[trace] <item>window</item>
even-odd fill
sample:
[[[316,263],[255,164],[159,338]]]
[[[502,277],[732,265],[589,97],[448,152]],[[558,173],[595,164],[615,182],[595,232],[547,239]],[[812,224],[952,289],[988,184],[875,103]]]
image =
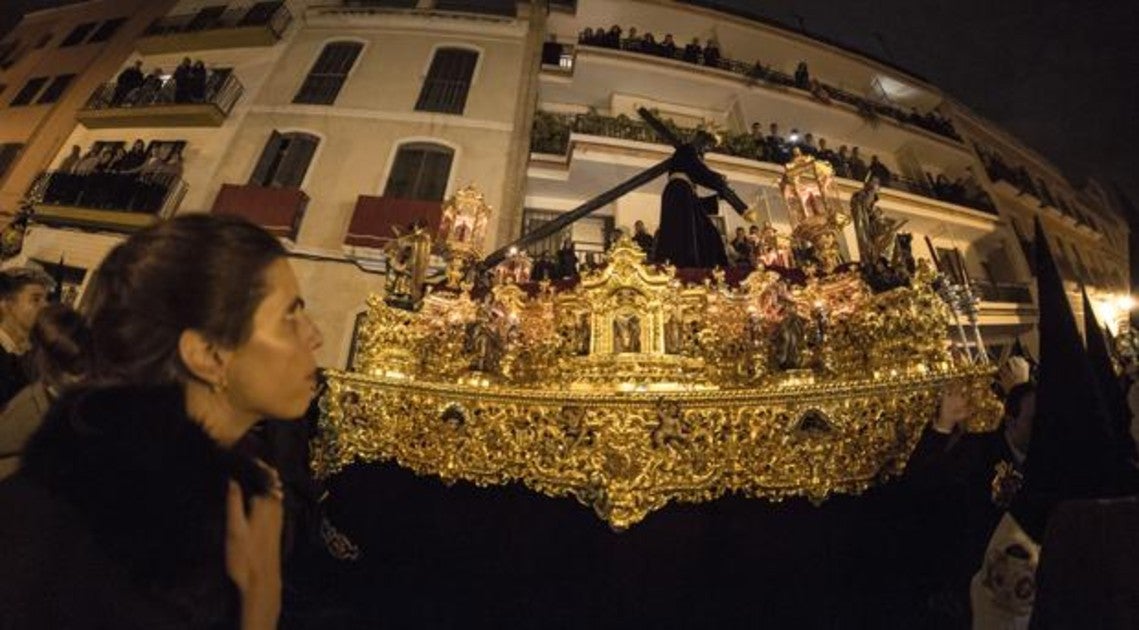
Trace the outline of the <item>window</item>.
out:
[[[83,23],[75,27],[60,44],[60,48],[74,46],[80,44],[96,26],[96,22]]]
[[[40,104],[56,103],[66,89],[75,78],[76,74],[69,74],[56,77],[35,103]]]
[[[104,22],[87,41],[87,43],[103,42],[111,38],[120,27],[126,22],[126,18],[117,18]]]
[[[464,109],[471,80],[478,58],[478,53],[470,50],[450,48],[438,49],[435,55],[419,96],[415,109],[421,111],[462,114]]]
[[[29,104],[40,91],[43,86],[47,81],[47,77],[34,77],[27,82],[16,96],[10,103],[11,106],[20,106]]]
[[[198,11],[185,28],[187,32],[206,30],[214,27],[225,12],[225,5],[216,5],[206,7]]]
[[[263,1],[255,4],[249,9],[239,22],[238,26],[248,26],[269,24],[283,3],[279,1]]]
[[[410,143],[399,148],[384,191],[383,197],[430,201],[442,201],[450,172],[454,152],[445,146],[427,143]]]
[[[264,149],[249,182],[252,185],[267,187],[299,188],[307,171],[319,140],[316,136],[297,132],[284,134],[274,131]]]
[[[293,103],[322,104],[333,104],[347,76],[362,48],[362,44],[354,42],[335,42],[325,46],[294,99]]]
[[[24,145],[20,143],[7,143],[5,144],[0,144],[0,180],[2,180],[18,156]]]

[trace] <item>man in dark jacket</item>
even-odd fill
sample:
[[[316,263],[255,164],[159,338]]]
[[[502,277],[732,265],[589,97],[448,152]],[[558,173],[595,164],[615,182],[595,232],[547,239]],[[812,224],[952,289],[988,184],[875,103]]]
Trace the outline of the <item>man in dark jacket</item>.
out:
[[[34,369],[31,365],[29,352],[29,335],[40,311],[46,303],[54,282],[45,272],[38,268],[21,267],[0,271],[0,406],[4,405],[35,378]]]

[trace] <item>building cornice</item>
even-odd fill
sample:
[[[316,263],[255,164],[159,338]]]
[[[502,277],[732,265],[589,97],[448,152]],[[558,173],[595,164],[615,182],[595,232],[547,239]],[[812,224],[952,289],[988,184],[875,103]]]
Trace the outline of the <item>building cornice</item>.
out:
[[[513,132],[512,123],[441,114],[414,112],[395,112],[370,109],[289,104],[290,105],[252,105],[247,111],[252,114],[288,115],[302,117],[356,119],[389,122],[398,122],[418,124],[427,124],[443,127],[454,127],[501,132]]]

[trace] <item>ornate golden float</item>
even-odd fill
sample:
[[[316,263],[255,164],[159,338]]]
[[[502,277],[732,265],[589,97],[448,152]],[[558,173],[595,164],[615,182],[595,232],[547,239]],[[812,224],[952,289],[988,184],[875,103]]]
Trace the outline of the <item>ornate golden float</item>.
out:
[[[408,295],[371,296],[352,371],[330,372],[320,436],[313,446],[316,473],[327,477],[354,463],[392,461],[421,474],[482,485],[519,483],[552,497],[573,496],[615,528],[627,528],[672,501],[705,502],[730,492],[771,500],[800,495],[819,502],[832,493],[856,493],[902,470],[924,426],[936,412],[941,391],[948,386],[966,387],[976,410],[968,430],[994,428],[1000,409],[988,390],[992,369],[963,360],[948,347],[950,312],[933,287],[935,272],[919,263],[909,284],[874,294],[854,266],[788,283],[780,273],[762,269],[731,283],[721,270],[695,282],[684,282],[675,268],[652,266],[626,235],[615,242],[603,267],[584,272],[575,286],[528,282],[528,260],[519,253],[498,267],[493,286],[479,291],[462,282],[464,266],[476,258],[488,209],[476,191],[467,187],[449,202],[444,226],[465,225],[460,233],[441,234],[435,248],[447,258],[445,276],[410,311],[404,308]],[[394,251],[409,247],[425,257],[422,234],[412,233]],[[389,287],[407,286],[395,277]]]

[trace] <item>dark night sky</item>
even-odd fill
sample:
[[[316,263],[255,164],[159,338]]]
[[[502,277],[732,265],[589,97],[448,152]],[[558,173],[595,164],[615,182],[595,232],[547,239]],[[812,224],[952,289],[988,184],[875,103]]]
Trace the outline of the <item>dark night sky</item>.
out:
[[[722,4],[795,26],[800,15],[808,31],[908,68],[996,123],[1054,162],[1078,185],[1090,174],[1107,184],[1117,183],[1135,200],[1139,201],[1139,175],[1132,148],[1139,145],[1139,127],[1133,119],[1139,89],[1139,3],[1132,0],[953,0],[854,0],[843,2],[828,0],[718,0]],[[6,32],[22,13],[33,8],[66,4],[68,0],[2,0],[5,10],[0,13],[0,32]],[[882,33],[888,53],[873,34]]]

